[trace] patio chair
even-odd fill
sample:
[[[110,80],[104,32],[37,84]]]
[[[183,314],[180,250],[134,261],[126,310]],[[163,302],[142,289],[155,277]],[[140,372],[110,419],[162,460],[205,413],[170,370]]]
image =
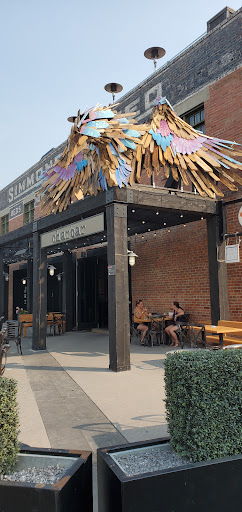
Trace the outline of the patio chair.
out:
[[[134,314],[132,314],[132,319],[130,333],[130,342],[133,336],[137,337],[135,338],[137,339],[135,340],[140,342],[141,336],[141,331],[140,331],[135,327],[134,318]]]
[[[21,339],[21,335],[20,324],[16,321],[12,321],[8,320],[6,323],[6,333],[4,337],[5,341],[9,342],[14,341],[15,341],[18,353],[22,355]]]
[[[2,376],[5,370],[7,361],[7,351],[9,350],[10,346],[9,344],[5,342],[4,338],[5,330],[1,330],[0,333],[0,376]]]

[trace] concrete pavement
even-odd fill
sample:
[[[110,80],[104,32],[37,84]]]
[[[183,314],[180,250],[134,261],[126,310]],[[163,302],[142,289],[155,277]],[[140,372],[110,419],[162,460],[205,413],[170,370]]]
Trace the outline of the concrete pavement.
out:
[[[93,450],[94,470],[94,510],[97,511],[95,466],[96,458],[96,449],[134,441],[154,439],[167,434],[164,398],[164,360],[169,349],[167,346],[142,347],[133,339],[131,345],[131,371],[116,373],[109,370],[108,335],[96,332],[71,332],[61,336],[47,337],[47,351],[35,352],[31,349],[31,337],[22,339],[23,356],[17,355],[15,344],[11,345],[5,376],[15,378],[18,382],[18,400],[20,412],[20,441],[31,446],[73,449],[89,449]]]

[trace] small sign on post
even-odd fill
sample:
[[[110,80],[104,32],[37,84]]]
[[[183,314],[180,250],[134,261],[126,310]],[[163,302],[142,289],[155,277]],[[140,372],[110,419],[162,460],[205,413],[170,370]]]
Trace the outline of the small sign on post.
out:
[[[230,244],[232,245],[227,245],[225,248],[225,262],[228,263],[233,263],[240,262],[239,248],[239,244]]]
[[[108,268],[108,274],[109,276],[114,275],[115,275],[116,271],[115,269],[115,265],[109,265]]]

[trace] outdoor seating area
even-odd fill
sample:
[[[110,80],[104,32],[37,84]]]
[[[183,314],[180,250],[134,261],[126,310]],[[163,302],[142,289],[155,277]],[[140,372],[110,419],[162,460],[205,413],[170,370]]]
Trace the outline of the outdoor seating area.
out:
[[[202,324],[189,322],[189,315],[184,315],[188,320],[184,322],[177,322],[178,328],[176,332],[179,342],[180,347],[215,349],[222,349],[231,347],[236,348],[242,348],[242,322],[237,322],[225,320],[219,320],[217,325]],[[140,342],[142,332],[137,329],[137,323],[142,322],[148,325],[148,330],[144,340],[144,345],[153,347],[153,345],[170,345],[170,340],[165,331],[166,326],[173,321],[171,316],[156,314],[152,314],[149,318],[140,319],[136,318],[132,314],[131,339],[135,337],[136,341]]]
[[[48,334],[53,336],[57,335],[65,334],[66,327],[65,314],[58,312],[51,312],[47,314],[47,328],[49,328],[49,332]],[[27,330],[29,327],[33,327],[33,314],[20,314],[18,320],[20,328],[20,335],[26,337],[27,335]]]

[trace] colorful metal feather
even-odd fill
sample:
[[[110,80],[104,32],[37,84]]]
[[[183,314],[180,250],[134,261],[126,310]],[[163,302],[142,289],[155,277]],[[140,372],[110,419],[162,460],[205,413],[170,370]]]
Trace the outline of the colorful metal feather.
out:
[[[213,198],[217,196],[222,197],[224,194],[217,184],[220,182],[232,191],[237,191],[236,183],[242,185],[242,178],[240,174],[236,174],[231,168],[242,169],[242,164],[232,156],[242,156],[242,152],[234,149],[238,144],[234,142],[207,136],[197,131],[177,115],[165,97],[159,97],[156,101],[156,105],[153,114],[150,128],[142,138],[143,151],[141,156],[139,148],[135,149],[135,157],[132,163],[134,174],[134,180],[140,182],[144,167],[149,177],[154,172],[158,174],[163,173],[167,179],[171,173],[175,181],[182,179],[185,185],[189,185],[189,181],[193,183],[200,195]]]
[[[44,172],[40,191],[41,199],[41,207],[48,213],[61,211],[77,198],[81,198],[86,194],[95,194],[100,190],[104,190],[115,185],[121,187],[127,185],[132,169],[130,165],[133,157],[133,152],[140,143],[140,137],[145,133],[144,127],[137,125],[130,117],[134,114],[119,114],[110,107],[106,108],[99,105],[85,111],[82,115],[79,111],[76,117],[70,119],[74,122],[66,147],[61,157],[51,168]]]
[[[242,164],[234,157],[242,156],[242,152],[234,148],[239,145],[233,142],[205,135],[197,131],[178,116],[165,97],[158,97],[150,124],[140,125],[130,118],[136,113],[119,114],[113,110],[114,106],[106,108],[99,105],[87,110],[82,114],[78,112],[77,117],[71,118],[74,122],[66,147],[62,155],[54,165],[44,173],[40,192],[41,198],[41,207],[48,213],[62,211],[74,200],[83,198],[87,194],[97,194],[99,190],[105,190],[113,186],[126,186],[141,181],[142,173],[145,168],[149,178],[154,172],[158,174],[163,173],[167,179],[171,174],[174,180],[178,182],[180,177],[187,187],[192,182],[201,196],[208,196],[212,198],[220,197],[224,195],[218,184],[220,182],[232,191],[238,190],[236,184],[242,185],[242,176],[234,171],[242,168]]]

